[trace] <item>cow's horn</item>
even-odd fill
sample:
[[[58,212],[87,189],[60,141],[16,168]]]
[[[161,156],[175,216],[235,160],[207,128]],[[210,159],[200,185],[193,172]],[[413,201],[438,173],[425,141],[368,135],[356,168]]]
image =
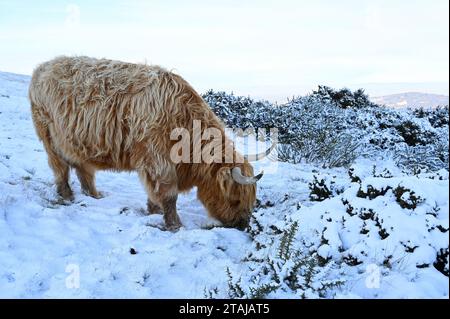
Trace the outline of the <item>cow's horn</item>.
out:
[[[255,176],[249,177],[243,175],[240,167],[234,167],[232,170],[232,176],[235,181],[240,184],[245,185],[253,184],[257,182],[257,181],[261,179],[264,173],[263,171],[259,174]]]
[[[276,143],[272,143],[271,147],[266,150],[263,152],[256,154],[244,155],[244,157],[248,162],[252,162],[260,160],[269,155],[276,146]]]

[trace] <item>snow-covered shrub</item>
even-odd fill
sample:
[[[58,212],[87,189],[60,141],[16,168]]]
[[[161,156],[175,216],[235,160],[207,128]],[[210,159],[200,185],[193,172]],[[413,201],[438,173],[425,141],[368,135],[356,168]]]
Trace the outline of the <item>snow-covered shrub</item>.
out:
[[[341,126],[345,121],[345,113],[341,110],[331,104],[324,103],[312,96],[295,99],[280,107],[286,112],[285,129],[279,136],[280,143],[287,144],[293,154],[292,160],[298,162],[302,160],[309,163],[318,163],[325,167],[345,166],[351,164],[357,156],[357,151],[359,144],[345,127]],[[281,156],[287,154],[281,149]]]
[[[411,173],[426,171],[436,171],[444,168],[448,168],[449,161],[448,154],[448,137],[449,129],[448,125],[436,128],[432,126],[427,117],[423,118],[419,118],[410,110],[395,110],[383,107],[376,108],[368,108],[357,110],[351,109],[345,110],[347,114],[344,126],[350,131],[356,139],[360,139],[362,146],[359,150],[359,155],[370,158],[393,158],[399,166]],[[441,123],[445,123],[444,119]]]
[[[400,185],[393,189],[393,192],[396,198],[397,203],[403,208],[406,209],[416,209],[419,204],[420,204],[424,201],[420,196],[416,196],[415,192],[411,190]]]
[[[215,92],[210,90],[203,95],[204,100],[210,105],[215,114],[223,120],[227,127],[234,128],[240,128],[244,129],[251,128],[269,128],[276,127],[279,116],[277,111],[272,104],[266,101],[255,101],[248,97],[237,96],[223,92]]]
[[[330,270],[335,267],[334,262],[322,261],[317,254],[306,254],[298,249],[298,243],[295,238],[299,227],[298,222],[295,221],[287,224],[283,230],[271,239],[271,245],[255,245],[255,252],[251,252],[244,260],[246,273],[239,275],[233,273],[227,268],[228,284],[227,297],[232,298],[258,299],[270,297],[272,293],[301,298],[323,298],[332,296],[333,290],[345,282],[341,279],[329,278]],[[250,225],[250,233],[255,226],[258,234],[264,235],[264,231],[261,227],[262,222],[257,222],[257,215]],[[271,253],[267,254],[268,249]],[[255,228],[252,233],[255,234]]]
[[[405,120],[407,121],[400,123],[396,128],[400,135],[408,146],[427,145],[436,137],[434,132],[429,131],[425,130],[419,125],[410,120]]]
[[[375,103],[371,102],[368,96],[363,89],[359,89],[354,92],[346,88],[339,90],[335,90],[327,86],[319,85],[318,89],[312,92],[312,96],[318,97],[322,101],[326,103],[330,102],[333,103],[340,108],[346,109],[349,108],[357,108],[357,109],[369,107],[374,107],[378,106]]]
[[[374,251],[385,245],[394,247],[400,245],[404,246],[404,252],[399,251],[391,253],[387,256],[389,260],[379,260],[380,265],[392,265],[392,260],[399,260],[407,256],[416,268],[426,268],[433,265],[441,272],[449,265],[445,254],[448,238],[448,230],[445,225],[448,225],[448,215],[442,214],[440,208],[430,202],[430,197],[426,200],[424,195],[433,192],[433,188],[428,185],[428,191],[424,191],[423,185],[427,185],[425,180],[418,184],[414,177],[396,178],[369,177],[359,182],[359,188],[355,195],[352,187],[342,195],[341,202],[344,206],[347,217],[339,215],[330,216],[330,220],[337,221],[342,221],[342,227],[338,238],[345,238],[345,230],[354,225],[360,225],[360,240],[353,238],[351,242],[364,249],[360,250],[347,247],[343,247],[343,257],[346,264],[352,266],[356,266],[364,262]],[[420,240],[425,238],[427,245],[419,244]],[[363,200],[354,200],[354,195]],[[404,220],[400,223],[396,223],[395,220]],[[414,228],[414,235],[409,232]],[[386,244],[381,244],[381,241],[386,241]],[[347,237],[347,246],[350,241]],[[375,256],[371,258],[380,258]]]
[[[294,163],[304,162],[318,164],[327,167],[349,166],[357,157],[380,158],[393,158],[397,164],[408,172],[415,174],[426,171],[436,171],[449,166],[449,142],[448,107],[442,107],[432,110],[396,110],[385,107],[376,107],[361,90],[354,92],[345,89],[338,91],[320,85],[318,90],[308,96],[295,98],[282,105],[274,105],[266,101],[255,101],[247,97],[236,96],[222,92],[209,91],[203,96],[218,116],[230,127],[246,129],[251,128],[278,128],[278,160]]]
[[[448,250],[448,200],[442,199],[442,195],[448,188],[448,174],[423,174],[416,176],[402,175],[400,171],[381,167],[375,168],[355,166],[348,169],[348,176],[341,174],[332,185],[334,174],[324,173],[319,176],[313,173],[312,180],[319,184],[326,185],[328,197],[320,201],[312,200],[298,207],[296,196],[290,196],[284,200],[274,201],[269,205],[259,204],[251,219],[248,234],[252,241],[252,247],[236,268],[223,269],[229,279],[225,286],[208,288],[206,296],[216,298],[329,298],[356,289],[359,295],[371,298],[393,292],[388,296],[397,297],[396,292],[405,285],[412,284],[423,275],[438,278],[438,271],[447,276],[449,267]],[[368,269],[377,269],[379,290],[367,287]],[[330,190],[338,186],[339,192],[334,193]]]
[[[431,125],[435,128],[441,128],[449,125],[449,107],[448,105],[446,106],[440,106],[434,109],[427,109],[421,108],[415,109],[411,111],[417,118],[427,118]]]
[[[278,139],[279,143],[278,154],[280,160],[296,163],[302,161],[322,164],[324,167],[342,166],[351,164],[357,155],[358,144],[354,138],[342,125],[345,121],[345,113],[331,102],[327,103],[314,96],[296,98],[281,106],[272,105],[268,102],[255,102],[249,98],[239,97],[221,92],[208,91],[203,97],[211,106],[213,110],[229,127],[245,129],[249,128],[278,128]]]
[[[330,177],[325,175],[321,176],[313,175],[313,179],[308,185],[310,192],[309,197],[310,201],[322,201],[326,199],[330,198],[343,192],[342,186],[336,184],[335,177]]]
[[[361,150],[362,154],[379,157],[389,157],[394,159],[399,166],[412,173],[416,173],[422,171],[436,171],[443,168],[448,168],[448,135],[449,129],[447,124],[442,127],[436,128],[432,126],[427,117],[421,118],[416,116],[412,110],[396,110],[381,107],[377,108],[372,108],[358,111],[357,119],[355,124],[363,134],[359,135],[363,138],[363,147]]]
[[[431,145],[412,147],[402,144],[397,145],[395,149],[394,158],[398,165],[415,175],[425,171],[437,171],[443,168],[448,168],[448,149],[442,148],[442,141],[438,141],[435,145]]]
[[[390,186],[383,187],[377,188],[369,184],[365,186],[365,190],[361,185],[356,195],[358,197],[367,199],[371,200],[376,198],[380,196],[384,196],[388,191],[392,189]]]
[[[448,277],[450,272],[449,271],[449,247],[446,247],[448,248],[442,249],[438,252],[436,260],[433,265],[438,270],[446,276]]]
[[[317,176],[314,175],[314,179],[313,181],[309,183],[310,195],[310,197],[309,195],[311,201],[322,201],[332,196],[332,192],[324,179],[319,180],[318,181]]]

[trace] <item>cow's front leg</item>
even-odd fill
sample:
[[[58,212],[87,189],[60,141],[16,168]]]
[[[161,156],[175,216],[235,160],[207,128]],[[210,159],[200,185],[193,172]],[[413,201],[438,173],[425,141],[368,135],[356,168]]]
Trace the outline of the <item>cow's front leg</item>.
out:
[[[182,225],[179,216],[178,217],[176,206],[177,196],[176,194],[163,198],[161,202],[162,203],[162,207],[164,214],[164,218],[166,229],[172,231],[179,229]]]
[[[161,208],[163,212],[166,229],[173,231],[176,230],[182,226],[180,219],[177,213],[176,204],[178,191],[174,173],[165,175],[165,178],[151,174],[151,171],[145,170],[139,171],[139,175],[148,192],[148,207],[149,213],[154,213],[157,209]]]
[[[163,213],[160,206],[156,204],[152,201],[149,198],[147,201],[147,210],[148,214],[161,214]]]

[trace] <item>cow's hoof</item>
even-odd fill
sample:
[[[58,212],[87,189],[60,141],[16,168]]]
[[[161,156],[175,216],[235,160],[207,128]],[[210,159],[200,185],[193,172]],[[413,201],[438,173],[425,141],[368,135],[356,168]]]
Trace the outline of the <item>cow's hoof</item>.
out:
[[[105,197],[103,193],[101,192],[96,192],[98,191],[92,192],[84,190],[82,190],[82,193],[87,196],[97,199],[100,199]]]
[[[165,230],[168,231],[173,232],[177,232],[182,226],[181,222],[180,224],[168,225],[165,226]]]
[[[103,192],[97,192],[93,194],[88,195],[96,199],[101,199],[105,197],[105,196]]]
[[[72,201],[74,200],[74,196],[72,191],[68,185],[64,185],[62,186],[58,186],[57,188],[57,192],[58,194],[63,200],[68,201]]]

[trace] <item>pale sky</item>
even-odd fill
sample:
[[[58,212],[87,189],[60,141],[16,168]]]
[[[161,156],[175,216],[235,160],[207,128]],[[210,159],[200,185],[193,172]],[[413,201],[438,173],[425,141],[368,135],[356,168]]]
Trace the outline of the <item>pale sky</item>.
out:
[[[287,97],[303,94],[321,84],[337,87],[364,88],[374,96],[411,90],[433,93],[448,94],[449,70],[449,0],[340,0],[206,1],[28,1],[0,0],[0,70],[29,75],[37,64],[58,55],[85,55],[161,65],[180,74],[201,93],[210,88],[281,101]]]

